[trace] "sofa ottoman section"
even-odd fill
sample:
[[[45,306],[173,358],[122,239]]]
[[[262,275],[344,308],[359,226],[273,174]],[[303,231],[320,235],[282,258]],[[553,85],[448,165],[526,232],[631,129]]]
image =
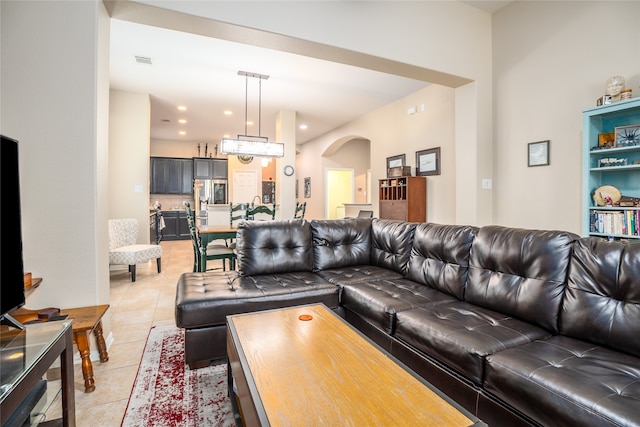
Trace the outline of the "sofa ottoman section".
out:
[[[333,309],[337,308],[339,303],[339,287],[309,272],[296,272],[257,276],[240,276],[217,273],[184,273],[177,283],[177,290],[175,316],[177,326],[185,329],[185,354],[187,363],[193,368],[207,365],[211,360],[226,357],[226,316],[235,314],[259,311],[312,303],[322,303]]]

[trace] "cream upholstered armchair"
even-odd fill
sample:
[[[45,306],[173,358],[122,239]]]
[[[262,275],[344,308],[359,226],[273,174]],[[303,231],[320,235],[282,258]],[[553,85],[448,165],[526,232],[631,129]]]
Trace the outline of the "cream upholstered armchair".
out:
[[[136,219],[109,219],[109,265],[128,265],[131,274],[132,282],[136,282],[136,264],[146,262],[155,258],[157,263],[157,272],[161,273],[161,268],[162,246],[154,244],[136,244],[138,229],[138,223]]]

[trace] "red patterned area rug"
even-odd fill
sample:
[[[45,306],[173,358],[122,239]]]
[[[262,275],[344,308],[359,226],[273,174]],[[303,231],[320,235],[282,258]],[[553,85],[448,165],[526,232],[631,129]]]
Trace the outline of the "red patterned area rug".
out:
[[[171,426],[235,426],[231,403],[227,395],[227,371],[225,363],[215,365],[191,371],[185,363],[184,350],[184,331],[174,326],[160,326],[151,328],[138,372],[122,423],[122,427]]]

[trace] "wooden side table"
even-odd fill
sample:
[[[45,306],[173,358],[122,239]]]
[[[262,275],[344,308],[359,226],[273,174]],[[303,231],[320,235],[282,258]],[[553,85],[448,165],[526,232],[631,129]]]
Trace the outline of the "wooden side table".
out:
[[[104,338],[101,320],[110,305],[91,306],[67,309],[61,309],[60,314],[69,316],[66,319],[73,319],[72,325],[73,341],[77,346],[82,362],[82,369],[86,394],[95,391],[95,382],[93,376],[93,372],[92,363],[90,357],[89,335],[92,331],[96,338],[100,358],[100,362],[106,362],[109,358]],[[21,308],[13,313],[14,318],[23,323],[38,321],[37,310],[32,310]]]
[[[68,315],[68,319],[73,319],[72,327],[73,333],[73,342],[76,344],[82,360],[82,367],[85,389],[85,393],[93,392],[95,389],[92,364],[90,357],[89,335],[92,331],[96,338],[101,363],[107,362],[109,358],[104,338],[101,319],[109,307],[109,305],[100,305],[98,306],[91,306],[61,310],[61,315]]]

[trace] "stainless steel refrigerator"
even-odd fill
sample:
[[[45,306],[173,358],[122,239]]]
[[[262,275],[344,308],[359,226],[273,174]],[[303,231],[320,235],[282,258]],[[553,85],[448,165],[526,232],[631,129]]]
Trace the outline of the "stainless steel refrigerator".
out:
[[[223,179],[207,180],[201,180],[196,180],[195,193],[195,197],[200,206],[200,209],[206,209],[206,204],[227,204],[228,196],[228,181]]]

